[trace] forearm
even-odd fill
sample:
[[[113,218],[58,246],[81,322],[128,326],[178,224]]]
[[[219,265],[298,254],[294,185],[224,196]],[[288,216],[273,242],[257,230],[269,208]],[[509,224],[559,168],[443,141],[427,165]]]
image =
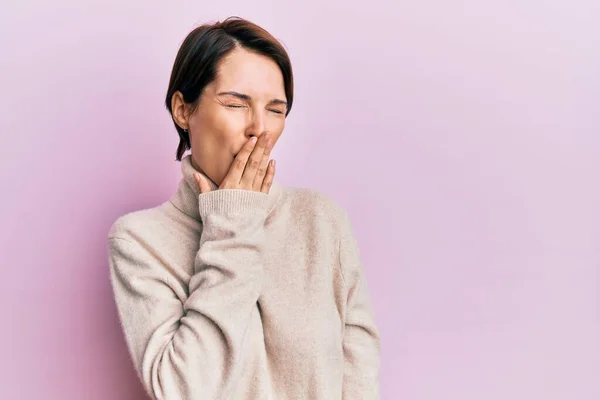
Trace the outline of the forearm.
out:
[[[131,240],[111,239],[111,257],[113,285],[128,344],[138,371],[150,395],[156,399],[188,399],[225,398],[230,394],[248,350],[246,336],[252,332],[247,328],[256,309],[256,302],[261,292],[263,279],[262,250],[264,243],[264,209],[256,205],[265,200],[260,194],[249,196],[233,191],[200,196],[203,210],[203,229],[194,265],[194,273],[189,282],[189,296],[182,302],[174,293],[170,286],[172,279],[152,251]]]

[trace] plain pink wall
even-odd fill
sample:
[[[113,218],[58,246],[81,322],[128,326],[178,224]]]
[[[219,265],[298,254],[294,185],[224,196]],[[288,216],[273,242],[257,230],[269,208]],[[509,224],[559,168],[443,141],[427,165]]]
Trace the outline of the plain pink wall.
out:
[[[177,138],[162,102],[174,56],[186,33],[198,23],[238,15],[257,21],[286,44],[295,67],[297,97],[277,154],[280,183],[322,189],[347,207],[355,226],[383,340],[382,399],[434,400],[445,399],[477,400],[538,399],[598,400],[600,396],[600,26],[599,1],[423,1],[384,3],[305,1],[303,7],[286,2],[113,1],[4,2],[0,19],[0,184],[1,316],[0,397],[4,399],[144,399],[124,346],[108,277],[106,235],[111,222],[122,213],[162,203],[176,188],[180,166],[173,161]]]

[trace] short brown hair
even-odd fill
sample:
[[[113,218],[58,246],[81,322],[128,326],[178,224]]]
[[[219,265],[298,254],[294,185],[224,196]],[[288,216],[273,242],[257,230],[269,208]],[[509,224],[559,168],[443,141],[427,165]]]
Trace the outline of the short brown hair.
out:
[[[237,17],[229,17],[223,21],[199,26],[190,32],[183,42],[178,52],[173,66],[166,96],[165,104],[172,117],[171,99],[176,91],[180,91],[185,102],[196,107],[204,88],[215,79],[219,62],[229,53],[238,46],[268,57],[277,63],[282,73],[287,104],[286,117],[291,110],[293,99],[293,75],[290,59],[282,44],[263,28],[247,20]],[[181,161],[185,151],[191,148],[189,133],[185,131],[173,121],[180,138],[176,154],[176,160]]]

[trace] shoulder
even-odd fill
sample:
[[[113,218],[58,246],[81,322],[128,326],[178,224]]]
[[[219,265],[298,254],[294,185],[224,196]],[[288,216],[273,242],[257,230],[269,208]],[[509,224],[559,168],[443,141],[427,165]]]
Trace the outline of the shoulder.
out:
[[[161,232],[162,217],[161,206],[156,207],[130,212],[117,218],[110,227],[108,234],[108,249],[110,266],[111,270],[121,275],[123,279],[129,279],[141,273],[154,272],[161,270],[156,268],[155,258],[158,250],[163,249],[164,238]]]
[[[330,195],[315,189],[292,187],[286,187],[284,191],[286,200],[290,207],[302,216],[310,218],[317,218],[328,222],[338,227],[346,223],[348,216],[346,210]]]
[[[127,213],[117,218],[112,224],[107,235],[109,240],[118,239],[134,241],[145,234],[155,231],[155,228],[159,227],[162,223],[164,213],[162,212],[165,204],[159,206]]]

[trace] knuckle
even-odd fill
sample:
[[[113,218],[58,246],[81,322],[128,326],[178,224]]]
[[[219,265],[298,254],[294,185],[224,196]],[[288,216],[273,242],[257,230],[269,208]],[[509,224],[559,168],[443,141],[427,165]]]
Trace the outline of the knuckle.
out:
[[[251,159],[248,164],[250,169],[257,169],[259,166],[259,162],[257,160]]]
[[[244,150],[240,151],[239,156],[240,156],[245,159],[249,158],[252,153],[252,149],[250,148],[248,149],[242,149]]]
[[[238,169],[243,169],[245,167],[246,163],[243,159],[237,158],[236,159],[234,165],[235,168]]]

